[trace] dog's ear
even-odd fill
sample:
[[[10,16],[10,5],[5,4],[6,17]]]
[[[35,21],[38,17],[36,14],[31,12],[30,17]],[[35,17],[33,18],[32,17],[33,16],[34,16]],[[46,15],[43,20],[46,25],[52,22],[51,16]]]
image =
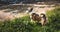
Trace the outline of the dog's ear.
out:
[[[33,11],[33,8],[32,8],[28,11],[31,12]]]
[[[29,8],[31,9],[26,10],[26,13],[31,13],[33,10],[33,8]]]

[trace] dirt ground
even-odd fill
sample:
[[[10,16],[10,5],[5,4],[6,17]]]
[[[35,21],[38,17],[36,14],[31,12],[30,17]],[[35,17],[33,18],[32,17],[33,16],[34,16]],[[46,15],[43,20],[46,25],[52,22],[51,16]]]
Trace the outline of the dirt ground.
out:
[[[5,10],[0,10],[0,21],[1,19],[5,20],[17,18],[22,17],[28,15],[24,12],[25,13],[15,13],[7,12],[3,12],[9,10],[10,9],[3,9]],[[46,13],[47,9],[48,10],[54,9],[54,7],[47,5],[34,5],[33,8],[34,11],[39,14],[42,13]],[[30,7],[29,6],[29,8],[30,8]]]

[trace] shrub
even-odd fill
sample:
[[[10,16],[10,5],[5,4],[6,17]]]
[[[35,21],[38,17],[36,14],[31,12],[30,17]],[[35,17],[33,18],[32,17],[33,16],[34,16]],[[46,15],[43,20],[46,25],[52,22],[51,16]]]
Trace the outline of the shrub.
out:
[[[29,32],[30,31],[31,32],[32,28],[31,25],[29,25],[27,21],[31,21],[28,19],[30,17],[25,16],[28,18],[23,17],[24,18],[17,18],[11,21],[7,21],[3,22],[0,23],[0,32]]]
[[[60,32],[59,30],[60,30],[59,26],[60,28],[60,8],[58,8],[60,7],[56,8],[50,11],[46,11],[48,12],[46,13],[48,18],[49,24],[52,28],[53,29],[55,29],[52,31]]]

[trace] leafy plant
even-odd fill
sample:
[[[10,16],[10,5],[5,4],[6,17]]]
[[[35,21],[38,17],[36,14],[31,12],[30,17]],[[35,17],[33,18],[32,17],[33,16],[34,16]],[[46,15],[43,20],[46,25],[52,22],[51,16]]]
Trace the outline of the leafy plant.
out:
[[[49,23],[47,25],[43,26],[40,25],[42,24],[36,23],[31,23],[30,17],[28,16],[23,17],[21,18],[17,18],[11,21],[7,21],[1,22],[0,20],[0,32],[60,32],[60,15],[59,11],[60,13],[60,8],[57,8],[51,11],[47,11],[46,15],[47,15]]]

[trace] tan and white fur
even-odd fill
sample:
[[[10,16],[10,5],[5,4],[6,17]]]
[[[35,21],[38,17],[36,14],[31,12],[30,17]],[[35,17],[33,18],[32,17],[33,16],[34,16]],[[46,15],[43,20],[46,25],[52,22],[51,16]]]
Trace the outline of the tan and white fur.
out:
[[[39,14],[32,10],[34,9],[32,7],[29,11],[25,11],[28,12],[30,16],[31,22],[35,21],[36,22],[41,23],[42,26],[46,24],[46,15],[43,13],[41,13]]]

